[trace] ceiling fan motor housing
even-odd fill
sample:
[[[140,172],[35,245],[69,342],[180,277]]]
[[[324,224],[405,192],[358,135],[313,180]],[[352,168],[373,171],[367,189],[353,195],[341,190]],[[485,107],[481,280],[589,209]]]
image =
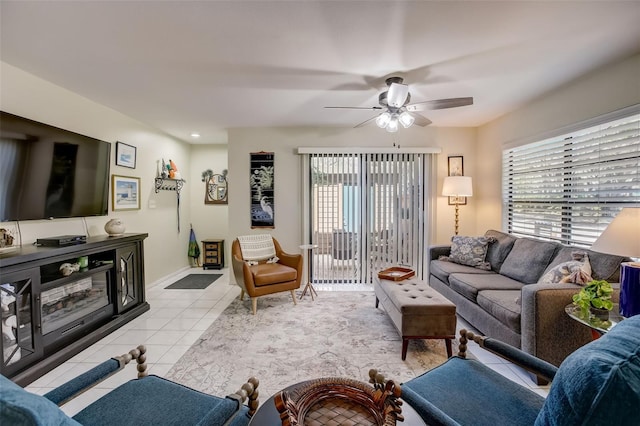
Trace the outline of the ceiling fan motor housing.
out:
[[[401,108],[409,103],[410,103],[411,98],[411,94],[409,93],[408,92],[405,101],[403,105],[399,107],[395,107],[388,105],[387,96],[388,98],[388,91],[385,91],[379,94],[379,104],[384,107],[389,109],[390,112],[396,112]]]

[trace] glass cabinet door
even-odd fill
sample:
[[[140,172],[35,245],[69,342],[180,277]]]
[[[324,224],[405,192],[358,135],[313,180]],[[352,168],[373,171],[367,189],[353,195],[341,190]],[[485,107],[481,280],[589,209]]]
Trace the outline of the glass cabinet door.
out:
[[[39,327],[39,314],[35,308],[34,281],[38,279],[37,270],[28,270],[14,273],[3,274],[0,283],[0,311],[2,319],[2,359],[1,365],[3,373],[19,370],[21,366],[29,363],[34,358],[41,356],[42,347],[39,341],[40,335],[36,331]]]

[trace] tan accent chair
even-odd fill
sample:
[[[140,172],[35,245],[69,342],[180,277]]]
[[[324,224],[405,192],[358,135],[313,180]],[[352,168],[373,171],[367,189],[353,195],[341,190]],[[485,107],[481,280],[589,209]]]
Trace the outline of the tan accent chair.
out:
[[[245,292],[251,298],[253,315],[257,313],[257,297],[290,290],[294,304],[296,304],[295,290],[300,288],[302,276],[303,258],[301,254],[289,254],[284,252],[277,240],[273,238],[276,254],[279,259],[277,263],[267,263],[263,261],[256,265],[249,265],[243,258],[240,244],[237,238],[232,242],[232,262],[234,275],[237,283],[241,288],[240,300],[243,300]]]

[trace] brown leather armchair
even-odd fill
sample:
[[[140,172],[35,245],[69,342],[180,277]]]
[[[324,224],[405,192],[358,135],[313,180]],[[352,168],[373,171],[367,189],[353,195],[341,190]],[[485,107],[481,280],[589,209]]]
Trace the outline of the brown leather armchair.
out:
[[[239,299],[243,300],[245,292],[251,298],[253,315],[257,313],[257,297],[284,291],[290,291],[295,305],[296,299],[294,291],[300,287],[302,277],[303,259],[302,254],[289,254],[284,252],[277,240],[273,238],[276,254],[279,259],[277,263],[268,263],[261,261],[256,265],[250,265],[243,257],[239,241],[236,237],[232,244],[232,262],[234,275],[237,283],[242,289]]]

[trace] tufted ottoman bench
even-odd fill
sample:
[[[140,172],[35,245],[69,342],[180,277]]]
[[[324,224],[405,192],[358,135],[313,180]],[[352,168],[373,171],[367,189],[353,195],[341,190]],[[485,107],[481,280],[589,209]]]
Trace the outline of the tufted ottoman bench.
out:
[[[456,327],[456,306],[451,302],[431,287],[425,282],[414,277],[401,281],[393,281],[376,278],[374,282],[374,289],[376,297],[376,309],[380,302],[402,337],[402,360],[406,359],[408,343],[409,339],[444,339],[448,357],[452,356],[451,340],[455,339]]]

